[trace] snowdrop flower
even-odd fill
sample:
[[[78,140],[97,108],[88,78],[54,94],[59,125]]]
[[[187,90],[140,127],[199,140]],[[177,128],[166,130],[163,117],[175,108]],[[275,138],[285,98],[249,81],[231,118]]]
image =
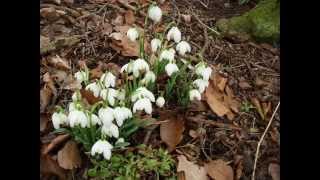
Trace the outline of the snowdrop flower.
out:
[[[142,84],[147,84],[155,82],[156,77],[154,73],[152,71],[148,71],[145,75],[145,77],[141,80]]]
[[[122,74],[125,70],[125,72],[130,73],[132,72],[133,66],[133,62],[130,62],[122,66],[121,70],[120,71]]]
[[[111,156],[111,151],[113,147],[108,141],[104,140],[99,140],[92,146],[91,151],[91,155],[94,156],[96,154],[103,154],[103,156],[106,160],[110,160]]]
[[[203,79],[207,81],[208,81],[211,75],[212,71],[213,70],[209,67],[206,67],[204,63],[202,62],[196,65],[196,74],[202,76]]]
[[[115,102],[115,98],[117,98],[119,92],[116,90],[112,88],[107,88],[109,89],[103,89],[100,94],[100,96],[103,100],[107,100],[110,105],[113,106],[114,106]]]
[[[71,102],[68,107],[69,112],[77,110],[76,105],[74,102]]]
[[[72,96],[72,99],[73,101],[77,101],[81,100],[81,93],[79,92],[74,92]]]
[[[162,61],[164,59],[169,60],[169,62],[172,62],[174,59],[175,54],[175,50],[172,48],[168,49],[170,50],[164,50],[160,55],[159,61]]]
[[[143,99],[139,99],[138,102],[137,100],[133,106],[133,110],[134,114],[137,110],[144,110],[147,114],[151,114],[152,112],[152,105],[150,99],[146,98],[141,98]]]
[[[198,79],[193,82],[193,83],[198,89],[200,93],[203,93],[206,88],[207,86],[208,88],[209,82],[207,81],[202,79]]]
[[[115,144],[124,143],[124,141],[125,143],[124,138],[119,138],[115,143]]]
[[[74,75],[77,81],[81,82],[80,83],[84,81],[87,81],[89,78],[86,73],[87,72],[81,71],[79,71],[74,74]]]
[[[96,97],[100,97],[99,96],[101,89],[99,85],[95,82],[92,83],[88,84],[90,85],[87,85],[85,89],[88,90],[92,91],[94,96]]]
[[[114,116],[118,126],[121,127],[122,125],[125,120],[132,117],[132,113],[131,110],[125,107],[116,107],[113,112],[114,112]]]
[[[145,71],[145,72],[149,71],[149,66],[147,62],[143,59],[138,58],[140,59],[135,60],[133,64],[133,74],[135,77],[139,77],[140,73],[140,71]]]
[[[161,40],[156,38],[154,38],[153,40],[152,38],[151,44],[151,48],[152,52],[156,52],[157,50],[161,48]]]
[[[155,102],[155,98],[152,92],[147,89],[148,88],[143,87],[139,87],[134,93],[131,97],[132,102],[134,102],[141,98],[148,98],[151,102]]]
[[[116,81],[116,77],[110,72],[103,74],[100,79],[101,82],[104,82],[105,87],[107,88],[111,87],[115,87]]]
[[[165,70],[168,76],[170,76],[175,72],[179,71],[179,70],[178,66],[174,63],[169,63],[165,66]]]
[[[67,124],[68,122],[67,116],[64,113],[60,112],[61,113],[56,112],[54,114],[53,112],[52,118],[52,122],[55,129],[59,129],[61,124]]]
[[[178,51],[180,55],[184,56],[186,52],[191,52],[191,47],[189,43],[185,41],[182,41],[178,43],[176,47],[177,52]]]
[[[91,114],[91,123],[93,126],[97,124],[99,125],[103,124],[102,123],[100,119],[97,115],[93,114]]]
[[[126,93],[124,89],[120,89],[118,92],[117,99],[121,101],[125,100]]]
[[[168,41],[173,40],[177,43],[181,41],[181,33],[180,31],[177,27],[173,27],[168,31],[167,38]]]
[[[136,40],[139,36],[139,34],[136,28],[130,28],[127,32],[127,37],[132,41],[136,41]]]
[[[104,125],[106,125],[111,124],[114,119],[113,110],[112,108],[108,107],[107,108],[103,108],[99,109],[98,114],[99,117]]]
[[[194,101],[192,100],[197,99],[199,102],[201,100],[201,96],[200,92],[196,89],[193,89],[189,91],[189,95],[190,101]]]
[[[149,8],[148,13],[148,17],[154,21],[156,23],[160,21],[161,19],[162,13],[161,9],[157,6],[153,6]]]
[[[109,124],[105,124],[102,126],[101,133],[104,135],[108,135],[106,136],[118,138],[119,136],[119,130],[117,126],[115,124],[111,123]]]
[[[156,101],[156,105],[161,108],[163,107],[165,103],[165,99],[161,96],[159,97],[158,97]]]
[[[74,111],[69,112],[68,118],[70,126],[71,127],[73,128],[74,126],[79,125],[83,128],[88,127],[89,127],[89,124],[88,119],[84,112],[76,110]]]

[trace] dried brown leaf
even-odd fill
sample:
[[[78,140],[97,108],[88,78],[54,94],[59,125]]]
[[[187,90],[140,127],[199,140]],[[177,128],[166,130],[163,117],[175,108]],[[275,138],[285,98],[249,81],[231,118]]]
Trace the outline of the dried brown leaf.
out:
[[[126,10],[125,17],[125,23],[129,25],[130,25],[134,24],[135,20],[134,12],[132,10],[128,10],[127,12]]]
[[[50,102],[53,95],[53,93],[51,89],[46,85],[40,90],[40,111],[43,112]]]
[[[51,57],[49,60],[49,63],[56,67],[56,68],[64,70],[70,70],[71,68],[67,61],[64,59],[63,59],[57,55],[55,57]]]
[[[48,155],[41,155],[40,158],[40,172],[43,176],[47,176],[54,175],[58,176],[60,180],[66,180],[67,178],[66,171],[61,168],[53,158]]]
[[[209,180],[208,176],[207,178],[207,173],[204,167],[200,166],[199,166],[196,164],[187,160],[185,156],[181,155],[179,156],[178,157],[178,163],[177,172],[179,172],[183,171],[184,173],[185,180]]]
[[[189,14],[183,14],[181,15],[183,19],[186,23],[190,23],[191,21],[191,15]]]
[[[47,128],[50,121],[50,116],[49,118],[48,114],[42,113],[40,115],[40,132],[42,132],[46,131]]]
[[[58,162],[60,166],[61,167],[65,169],[72,170],[70,169],[79,168],[81,165],[81,159],[80,152],[75,142],[70,140],[65,145],[58,153]]]
[[[103,36],[104,35],[110,35],[112,33],[113,29],[112,25],[109,23],[104,23],[102,31]]]
[[[60,135],[53,139],[50,143],[51,144],[49,144],[43,148],[42,153],[43,155],[44,153],[44,155],[48,153],[53,149],[62,143],[69,139],[70,135],[68,134],[62,134],[64,135]]]
[[[87,100],[87,102],[91,105],[92,105],[98,102],[99,101],[103,100],[99,97],[98,98],[94,96],[92,92],[90,91],[84,90],[86,89],[81,89],[80,92],[82,97]]]
[[[224,91],[226,84],[228,79],[223,77],[217,73],[214,73],[213,78],[214,85],[216,85],[220,91]]]
[[[228,165],[223,160],[219,159],[210,162],[206,164],[205,163],[205,168],[208,174],[212,179],[217,180],[233,180],[234,178],[233,172],[232,168]]]
[[[161,140],[167,144],[169,152],[173,151],[175,148],[181,141],[183,137],[183,132],[185,128],[184,126],[184,122],[182,119],[178,118],[175,116],[171,116],[166,119],[167,120],[169,121],[160,124],[160,132]]]
[[[216,89],[218,88],[215,88],[212,82],[212,80],[208,88],[206,89],[205,93],[206,99],[207,97],[207,102],[213,112],[214,112],[219,116],[221,117],[227,114],[230,110],[227,106],[224,105],[223,100],[223,94]]]
[[[67,73],[65,71],[61,70],[55,70],[52,75],[51,77],[55,82],[59,82],[60,83],[64,81],[67,77]]]
[[[249,89],[253,87],[246,81],[241,81],[240,80],[239,85],[240,88],[246,90],[244,89]]]
[[[82,87],[80,82],[76,80],[72,74],[69,74],[66,78],[63,83],[64,84],[63,89],[69,90],[73,90],[74,91],[78,89],[82,89],[80,88]]]
[[[270,163],[269,166],[268,171],[272,178],[272,180],[280,180],[280,167],[279,165],[274,163]]]

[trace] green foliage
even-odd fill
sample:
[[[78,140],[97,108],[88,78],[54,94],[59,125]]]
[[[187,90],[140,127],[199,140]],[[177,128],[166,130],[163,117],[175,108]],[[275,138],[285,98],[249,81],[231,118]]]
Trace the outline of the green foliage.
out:
[[[242,5],[247,3],[251,0],[240,0],[238,1],[240,5]]]
[[[244,102],[243,102],[240,108],[241,112],[246,112],[246,113],[250,112],[251,109],[254,109],[254,107],[250,102],[246,101]]]
[[[87,175],[91,177],[95,177],[98,179],[106,179],[129,180],[136,180],[140,179],[143,175],[153,173],[160,177],[174,178],[174,174],[175,170],[174,161],[167,151],[162,149],[153,149],[144,145],[140,145],[134,151],[122,154],[114,152],[110,160],[111,161],[103,160],[97,161],[92,159],[92,162],[94,167],[88,170]]]

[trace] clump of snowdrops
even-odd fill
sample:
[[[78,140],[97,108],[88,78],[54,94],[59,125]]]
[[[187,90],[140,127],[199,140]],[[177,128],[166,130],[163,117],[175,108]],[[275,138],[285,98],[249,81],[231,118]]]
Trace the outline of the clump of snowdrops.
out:
[[[164,108],[171,102],[186,107],[192,100],[201,100],[201,95],[209,84],[209,79],[212,71],[202,59],[197,65],[192,65],[190,58],[192,51],[191,45],[185,40],[179,28],[170,23],[163,34],[154,34],[150,41],[152,54],[146,54],[144,51],[145,32],[141,31],[139,32],[137,27],[130,28],[127,32],[127,37],[132,41],[139,41],[140,47],[140,57],[134,60],[131,60],[120,69],[121,77],[124,77],[122,84],[116,83],[118,77],[110,71],[105,72],[100,79],[96,79],[92,80],[88,69],[86,68],[75,73],[75,79],[81,83],[85,90],[91,91],[93,95],[101,100],[92,105],[85,104],[79,90],[75,91],[72,97],[72,101],[66,109],[59,107],[57,112],[52,115],[53,126],[57,131],[61,130],[68,131],[78,142],[82,143],[85,149],[92,158],[103,158],[106,160],[110,160],[114,148],[122,147],[129,144],[125,139],[139,127],[134,123],[141,113],[152,115],[153,107]],[[148,8],[148,17],[145,22],[150,18],[155,24],[161,22],[162,12],[160,8],[153,4]]]

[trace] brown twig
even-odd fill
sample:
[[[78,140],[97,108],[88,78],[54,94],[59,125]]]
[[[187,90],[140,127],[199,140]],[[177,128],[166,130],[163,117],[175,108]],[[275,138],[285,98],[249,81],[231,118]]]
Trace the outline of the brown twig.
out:
[[[194,117],[189,117],[186,119],[194,122],[199,122],[204,123],[217,127],[230,129],[237,130],[241,130],[243,129],[234,125],[230,124],[221,123],[210,120],[207,120]]]
[[[255,180],[255,172],[257,164],[258,156],[259,155],[260,147],[263,141],[265,136],[271,125],[275,115],[280,105],[280,101],[279,101],[273,113],[265,130],[258,143],[255,156],[254,166],[252,174],[251,180]]]
[[[200,54],[203,55],[203,54],[206,50],[208,48],[209,42],[208,44],[209,40],[207,30],[204,26],[203,31],[204,29],[204,39],[205,41],[203,46],[201,50],[200,49]]]
[[[196,14],[192,12],[192,14],[196,19],[199,23],[205,27],[219,36],[221,34],[219,32],[209,27],[208,25],[204,24]]]

